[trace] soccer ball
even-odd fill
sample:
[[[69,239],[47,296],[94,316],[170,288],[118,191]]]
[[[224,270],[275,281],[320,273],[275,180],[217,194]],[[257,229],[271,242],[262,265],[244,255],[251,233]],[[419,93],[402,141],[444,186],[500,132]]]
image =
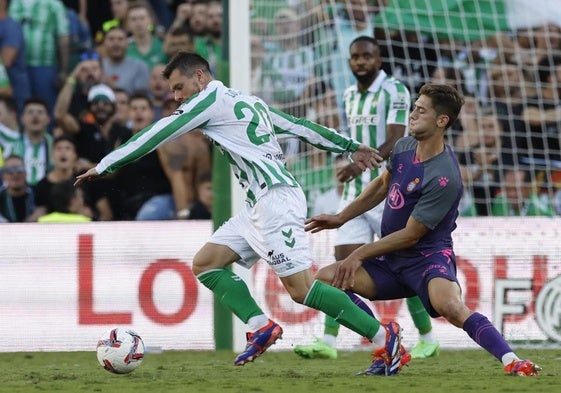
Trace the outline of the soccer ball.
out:
[[[144,357],[145,349],[143,341],[137,333],[131,330],[127,330],[120,328],[115,328],[107,331],[99,338],[97,345],[97,357],[98,361],[104,369],[110,372],[118,374],[126,374],[131,372],[137,368],[141,363]]]

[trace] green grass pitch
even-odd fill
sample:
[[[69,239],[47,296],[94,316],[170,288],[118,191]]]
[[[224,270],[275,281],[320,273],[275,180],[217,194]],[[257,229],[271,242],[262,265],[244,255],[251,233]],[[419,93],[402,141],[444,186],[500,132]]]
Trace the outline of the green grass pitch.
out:
[[[483,350],[442,351],[438,357],[421,360],[413,360],[399,375],[390,377],[367,376],[355,376],[356,372],[364,369],[370,364],[369,352],[340,352],[338,360],[309,360],[301,359],[291,352],[269,351],[253,362],[240,368],[233,365],[234,354],[229,351],[166,351],[162,353],[147,353],[143,362],[133,373],[125,375],[113,375],[102,369],[97,362],[95,352],[56,352],[0,353],[0,392],[72,392],[165,393],[185,392],[204,393],[252,393],[347,392],[351,393],[368,392],[408,392],[445,393],[466,392],[483,393],[506,392],[561,392],[561,349],[526,349],[518,351],[519,355],[529,358],[544,368],[537,378],[510,377],[504,374],[500,363]]]

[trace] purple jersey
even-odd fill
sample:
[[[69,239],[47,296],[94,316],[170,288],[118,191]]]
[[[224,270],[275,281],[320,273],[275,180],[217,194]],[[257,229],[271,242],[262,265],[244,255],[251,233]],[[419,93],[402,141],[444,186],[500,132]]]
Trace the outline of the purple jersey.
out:
[[[394,252],[390,257],[412,257],[452,248],[452,240],[451,233],[456,227],[455,221],[458,215],[458,205],[463,192],[463,187],[458,162],[452,149],[446,144],[443,153],[423,162],[419,162],[414,154],[418,143],[413,137],[409,136],[401,139],[397,142],[386,167],[391,173],[391,180],[381,225],[382,237],[405,228],[408,219],[411,215],[430,229],[420,240],[417,244],[410,248]]]

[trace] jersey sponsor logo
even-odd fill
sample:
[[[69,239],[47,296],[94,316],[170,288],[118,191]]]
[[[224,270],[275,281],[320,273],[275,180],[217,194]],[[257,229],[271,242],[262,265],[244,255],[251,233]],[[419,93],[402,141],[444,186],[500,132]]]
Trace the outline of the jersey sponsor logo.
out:
[[[353,116],[349,116],[349,125],[353,126],[364,125],[376,125],[378,122],[379,116],[377,115],[357,115]]]
[[[280,253],[275,255],[276,254],[269,255],[269,265],[274,266],[289,262],[292,260],[283,253]]]
[[[409,104],[405,102],[394,102],[392,105],[392,109],[397,110],[406,110],[409,108]]]
[[[410,107],[410,103],[407,99],[407,95],[403,93],[398,93],[395,100],[392,104],[392,109],[397,110],[405,110],[409,108]]]
[[[547,337],[557,342],[561,342],[561,331],[560,326],[561,322],[561,275],[558,276],[547,282],[543,287],[537,296],[535,308],[537,322]]]
[[[269,153],[265,154],[264,157],[270,160],[279,160],[284,162],[285,161],[285,157],[283,153],[281,152],[279,153],[271,154]]]
[[[390,186],[390,189],[387,198],[387,203],[389,207],[395,210],[397,209],[401,209],[404,205],[405,203],[405,199],[400,189],[400,187],[399,183],[395,183]]]
[[[412,192],[420,182],[420,180],[419,178],[415,178],[413,181],[409,182],[406,188],[407,192]]]

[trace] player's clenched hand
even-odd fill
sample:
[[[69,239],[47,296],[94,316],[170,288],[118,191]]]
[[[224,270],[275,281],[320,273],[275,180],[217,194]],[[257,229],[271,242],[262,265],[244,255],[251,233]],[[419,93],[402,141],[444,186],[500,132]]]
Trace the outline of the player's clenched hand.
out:
[[[86,172],[76,177],[76,181],[74,182],[74,186],[77,186],[81,184],[86,180],[93,180],[97,177],[99,176],[94,166],[93,168],[91,168]]]
[[[310,218],[305,221],[305,231],[311,231],[312,233],[316,233],[325,229],[334,229],[339,227],[344,223],[340,219],[338,215],[321,214]]]
[[[353,288],[355,281],[355,273],[358,268],[363,265],[361,259],[353,258],[352,254],[345,259],[341,261],[336,262],[336,268],[332,282],[332,286],[339,288],[342,290],[348,290]]]
[[[378,150],[364,144],[360,144],[358,148],[351,156],[354,163],[363,171],[369,169],[379,168],[383,159],[379,154]]]

